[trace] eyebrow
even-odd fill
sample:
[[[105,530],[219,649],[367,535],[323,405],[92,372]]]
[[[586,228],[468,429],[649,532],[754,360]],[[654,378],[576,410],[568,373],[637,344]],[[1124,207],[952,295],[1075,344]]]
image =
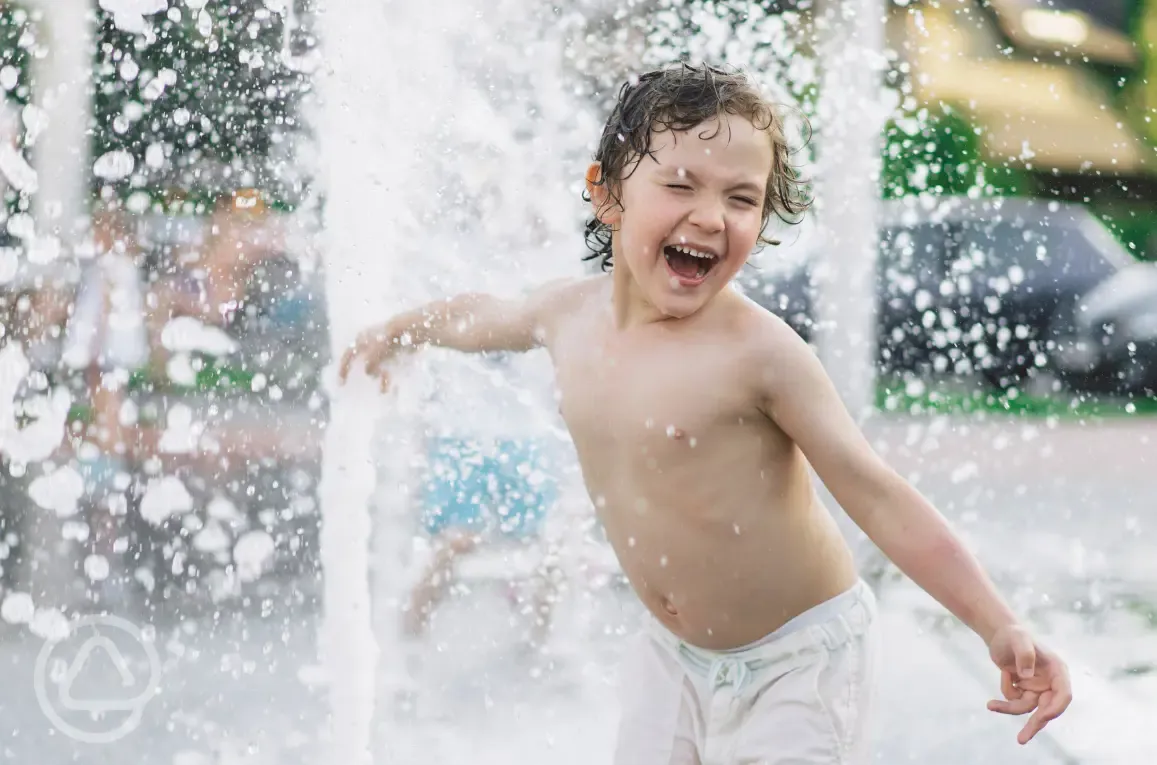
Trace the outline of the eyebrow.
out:
[[[749,181],[741,181],[728,188],[734,191],[748,191],[755,194],[761,194],[765,191],[764,187]],[[664,168],[663,173],[666,176],[686,179],[698,183],[699,179],[691,170],[684,168],[681,175],[678,168]]]

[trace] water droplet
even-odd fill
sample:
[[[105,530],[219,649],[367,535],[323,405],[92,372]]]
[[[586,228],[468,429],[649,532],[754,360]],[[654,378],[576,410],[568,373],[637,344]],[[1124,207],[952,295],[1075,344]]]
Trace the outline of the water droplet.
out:
[[[102,555],[93,554],[86,557],[84,564],[84,571],[88,578],[93,581],[101,581],[107,578],[110,572],[110,567],[108,559]]]
[[[735,534],[738,535],[740,534],[740,528],[738,524],[733,524],[733,529]]]
[[[668,558],[665,555],[660,557],[660,566],[662,567],[666,567],[668,562]]]
[[[697,444],[697,440],[694,436],[689,439],[689,444],[691,448],[694,448]]]
[[[636,540],[633,536],[628,538],[628,546],[632,548],[636,546]]]

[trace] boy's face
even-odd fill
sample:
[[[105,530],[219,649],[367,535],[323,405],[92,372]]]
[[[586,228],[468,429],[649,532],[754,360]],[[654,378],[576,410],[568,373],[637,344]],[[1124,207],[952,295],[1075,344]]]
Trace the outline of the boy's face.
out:
[[[606,205],[600,218],[614,227],[613,252],[616,268],[625,266],[641,293],[640,297],[666,317],[684,317],[695,313],[729,283],[746,262],[761,233],[764,196],[773,161],[772,147],[767,133],[756,129],[749,120],[729,114],[720,121],[708,121],[686,132],[658,132],[652,139],[653,157],[643,157],[618,190],[622,206]]]

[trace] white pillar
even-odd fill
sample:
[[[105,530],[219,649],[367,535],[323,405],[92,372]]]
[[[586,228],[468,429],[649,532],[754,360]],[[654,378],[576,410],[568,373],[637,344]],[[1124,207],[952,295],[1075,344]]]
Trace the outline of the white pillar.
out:
[[[75,240],[76,224],[86,213],[89,161],[90,82],[92,66],[91,4],[86,0],[34,0],[27,4],[43,12],[37,33],[48,54],[32,61],[32,103],[46,120],[31,150],[31,160],[38,177],[38,189],[33,198],[33,213],[38,237],[55,237],[66,254]],[[20,588],[29,592],[39,606],[72,606],[76,576],[74,552],[63,539],[60,519],[25,499],[25,511],[20,532],[24,550],[23,561],[17,576]],[[21,485],[25,485],[39,469],[34,464]]]
[[[318,23],[323,55],[317,88],[323,105],[314,117],[320,148],[319,179],[324,192],[323,251],[331,345],[336,360],[362,328],[395,312],[404,298],[404,282],[390,253],[404,241],[397,228],[399,197],[407,191],[393,175],[403,173],[389,151],[390,143],[399,141],[390,118],[406,121],[401,112],[415,105],[393,103],[395,71],[385,36],[401,9],[392,3],[351,3],[347,0],[328,0],[319,10]],[[321,558],[324,579],[323,616],[318,642],[329,685],[328,751],[323,761],[348,765],[370,765],[373,761],[373,729],[381,667],[374,625],[374,595],[370,589],[370,548],[374,525],[370,505],[377,479],[374,431],[383,409],[381,397],[367,379],[357,374],[348,387],[330,389],[330,417],[323,445],[320,496],[322,519]],[[379,551],[387,587],[401,589],[395,551]],[[395,646],[387,645],[384,660],[392,660]],[[389,533],[389,542],[401,543],[401,534]]]
[[[880,107],[881,73],[879,66],[883,52],[886,3],[882,0],[824,0],[817,4],[815,19],[822,76],[817,115],[819,137],[817,211],[825,235],[817,268],[817,340],[821,357],[851,413],[861,422],[871,414],[875,397],[876,309],[875,276],[880,149],[883,118]]]
[[[47,56],[33,61],[33,104],[41,110],[46,122],[31,150],[33,164],[38,174],[39,189],[34,198],[33,213],[38,234],[56,236],[67,253],[86,215],[91,164],[89,127],[92,113],[92,61],[94,53],[94,17],[92,0],[32,0],[31,4],[43,13],[38,32],[48,52]]]

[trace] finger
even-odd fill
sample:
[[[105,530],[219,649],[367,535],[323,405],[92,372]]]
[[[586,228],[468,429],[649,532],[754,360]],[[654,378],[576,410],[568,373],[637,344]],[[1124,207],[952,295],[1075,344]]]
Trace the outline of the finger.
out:
[[[1050,690],[1054,690],[1052,680],[1047,676],[1039,674],[1029,679],[1015,679],[1015,687],[1022,692],[1033,692],[1039,694]]]
[[[1039,713],[1043,715],[1043,725],[1061,715],[1068,707],[1073,699],[1068,686],[1067,678],[1062,678],[1063,682],[1058,683],[1058,689],[1041,694],[1038,709]]]
[[[354,349],[351,347],[344,352],[341,358],[339,368],[338,377],[341,382],[346,382],[354,354]]]
[[[1023,694],[1022,690],[1014,685],[1012,673],[1005,671],[1001,671],[1001,690],[1006,700],[1012,700],[1021,698]]]
[[[987,708],[991,711],[1003,714],[1016,716],[1025,714],[1033,710],[1037,705],[1037,694],[1029,692],[1019,699],[1007,700],[993,700],[988,703]]]
[[[375,349],[365,354],[365,369],[367,374],[371,376],[378,376],[383,374],[383,368],[386,358],[384,353],[380,349]]]
[[[1029,741],[1044,728],[1048,721],[1052,719],[1057,715],[1050,715],[1048,710],[1052,707],[1053,694],[1049,692],[1041,695],[1040,704],[1018,735],[1018,742],[1023,745]]]
[[[1062,675],[1054,684],[1050,708],[1051,719],[1063,713],[1070,706],[1072,699],[1072,695],[1070,682],[1067,676]]]
[[[1049,674],[1051,675],[1050,681],[1052,690],[1058,701],[1063,700],[1066,707],[1071,699],[1071,682],[1068,669],[1063,663],[1058,660],[1049,663],[1052,670]]]
[[[1035,673],[1036,656],[1035,647],[1030,639],[1023,635],[1014,641],[1013,646],[1016,667],[1018,675],[1020,679],[1028,679],[1033,677]]]

